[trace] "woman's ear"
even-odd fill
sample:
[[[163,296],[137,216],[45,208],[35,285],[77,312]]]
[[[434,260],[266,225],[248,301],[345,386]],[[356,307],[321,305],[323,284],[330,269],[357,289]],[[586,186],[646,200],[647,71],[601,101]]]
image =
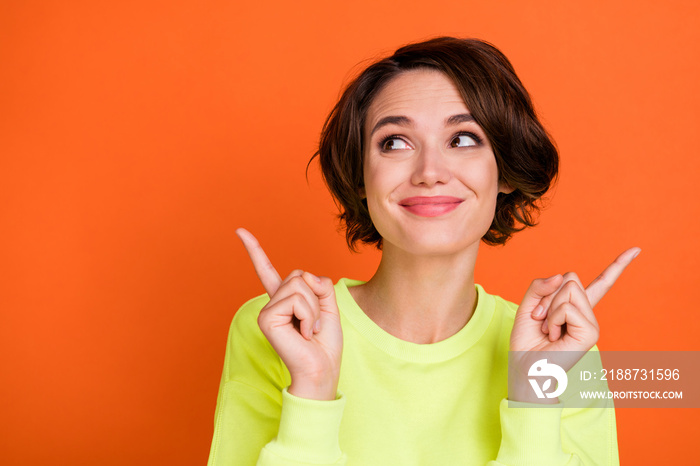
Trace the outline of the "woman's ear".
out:
[[[366,194],[365,189],[366,188],[363,187],[359,188],[358,193],[360,195],[361,199],[365,199],[367,197]]]
[[[499,193],[509,194],[516,190],[513,188],[504,181],[499,181]]]

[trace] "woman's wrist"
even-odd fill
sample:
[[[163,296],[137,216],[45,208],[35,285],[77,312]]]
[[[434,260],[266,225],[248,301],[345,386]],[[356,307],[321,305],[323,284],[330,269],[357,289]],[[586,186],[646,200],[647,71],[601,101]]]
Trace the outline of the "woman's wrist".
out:
[[[337,395],[337,380],[314,380],[306,378],[299,378],[295,381],[294,377],[288,389],[288,393],[296,397],[324,401],[331,401],[336,399]]]
[[[559,397],[549,398],[539,398],[535,392],[530,382],[529,368],[531,364],[531,361],[524,362],[523,360],[514,360],[509,363],[513,366],[509,369],[508,394],[508,400],[518,402],[538,404],[559,404]],[[534,354],[528,354],[532,358]],[[540,356],[534,356],[535,359]]]
[[[532,389],[526,389],[520,390],[516,389],[514,390],[510,390],[508,396],[508,401],[538,404],[557,404],[560,402],[557,397],[553,398],[538,398],[534,393]]]

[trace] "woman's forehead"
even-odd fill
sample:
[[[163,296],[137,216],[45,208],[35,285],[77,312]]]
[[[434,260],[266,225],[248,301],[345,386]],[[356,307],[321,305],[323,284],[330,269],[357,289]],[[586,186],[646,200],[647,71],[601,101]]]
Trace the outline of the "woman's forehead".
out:
[[[394,78],[382,88],[373,100],[368,110],[365,127],[365,131],[372,131],[379,121],[388,117],[406,117],[411,120],[420,119],[444,119],[454,114],[461,114],[470,113],[459,91],[450,78],[440,71],[427,69],[420,69],[403,72]]]

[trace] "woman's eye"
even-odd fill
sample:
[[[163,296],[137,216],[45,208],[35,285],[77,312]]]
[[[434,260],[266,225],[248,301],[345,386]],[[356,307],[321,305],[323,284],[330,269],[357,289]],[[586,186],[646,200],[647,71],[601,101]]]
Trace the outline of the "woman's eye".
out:
[[[453,148],[464,147],[475,146],[479,144],[475,137],[466,134],[462,134],[454,137],[449,145]]]
[[[399,150],[410,149],[410,146],[403,140],[399,138],[393,137],[395,138],[389,138],[383,141],[381,146],[383,151]]]

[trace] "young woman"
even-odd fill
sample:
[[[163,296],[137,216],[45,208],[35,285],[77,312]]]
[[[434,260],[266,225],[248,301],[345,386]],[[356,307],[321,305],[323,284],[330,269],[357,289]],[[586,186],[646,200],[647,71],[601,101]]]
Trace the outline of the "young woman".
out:
[[[342,278],[334,285],[330,279],[297,269],[282,280],[251,233],[237,229],[267,294],[248,300],[235,315],[230,332],[217,408],[209,465],[533,465],[618,464],[614,410],[566,407],[556,398],[538,399],[528,384],[508,388],[508,353],[552,350],[577,355],[564,370],[595,345],[599,332],[593,308],[639,251],[638,247],[624,252],[587,288],[571,273],[533,280],[519,307],[487,292],[473,281],[479,243],[502,244],[517,230],[533,225],[535,202],[548,190],[557,173],[558,153],[535,115],[530,99],[505,56],[491,45],[477,40],[439,38],[399,48],[394,55],[371,65],[349,85],[325,124],[318,153],[324,177],[340,208],[350,248],[360,241],[382,249],[381,264],[368,282]],[[530,362],[515,360],[515,372],[527,373]]]

